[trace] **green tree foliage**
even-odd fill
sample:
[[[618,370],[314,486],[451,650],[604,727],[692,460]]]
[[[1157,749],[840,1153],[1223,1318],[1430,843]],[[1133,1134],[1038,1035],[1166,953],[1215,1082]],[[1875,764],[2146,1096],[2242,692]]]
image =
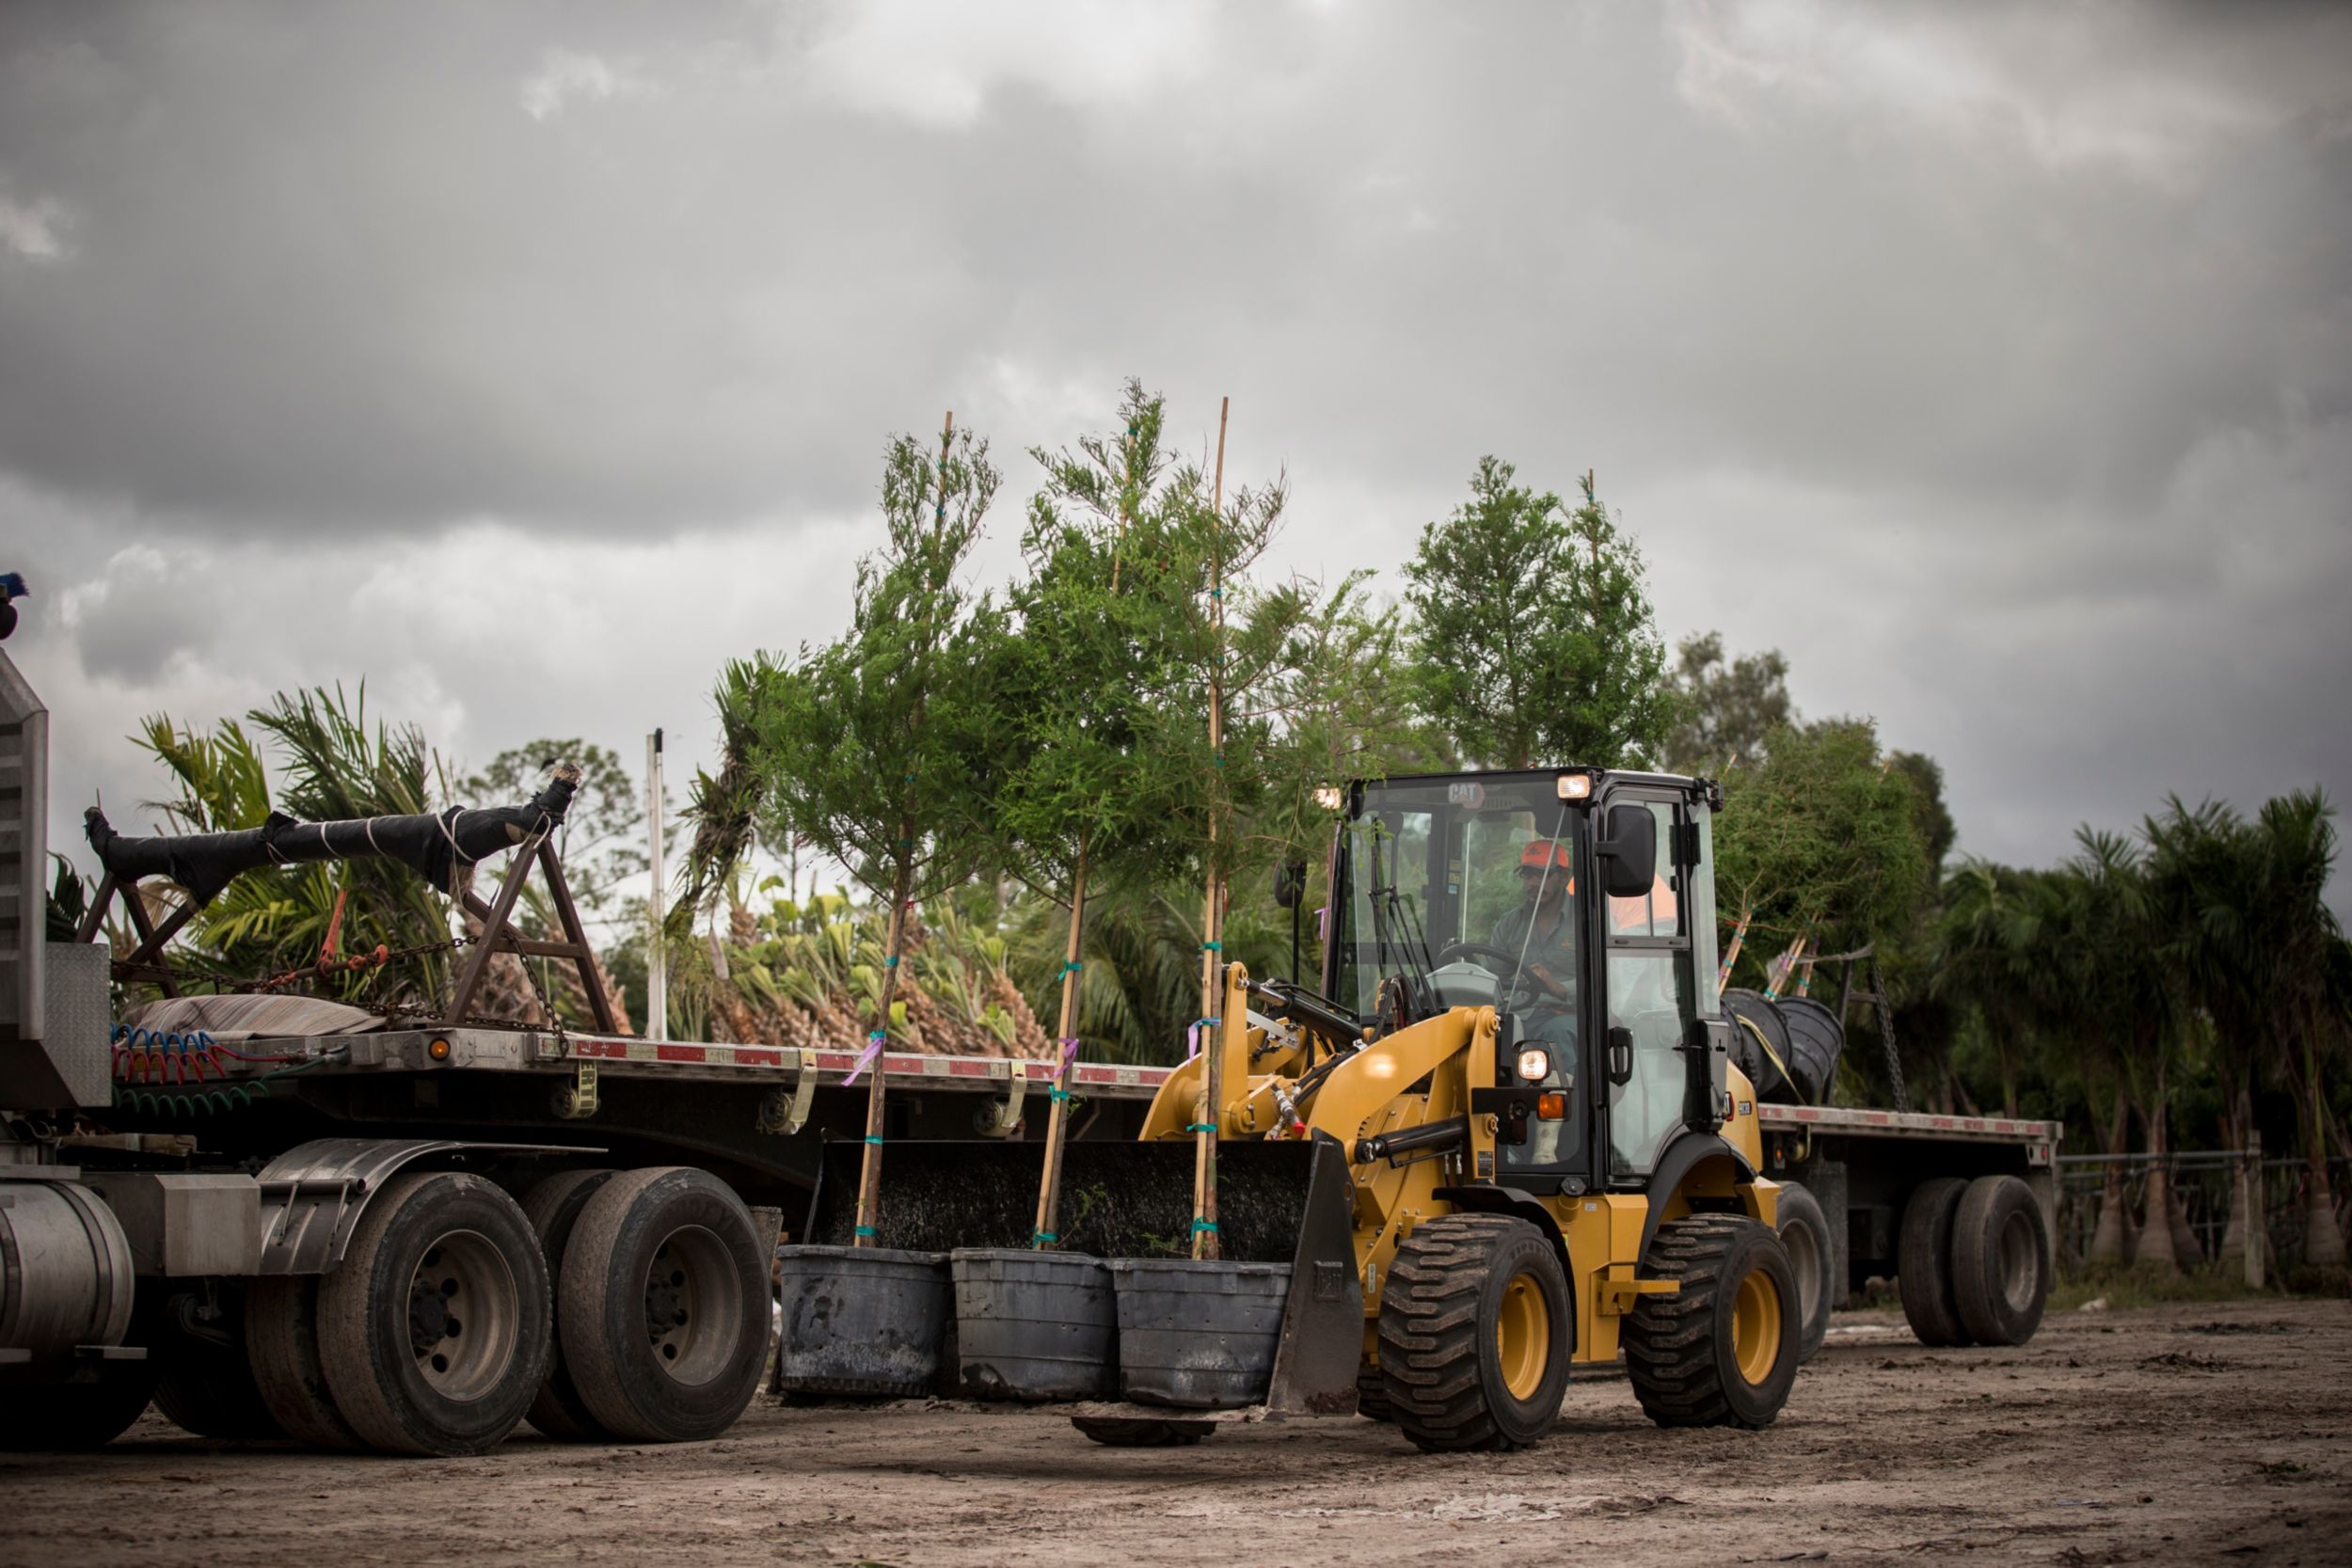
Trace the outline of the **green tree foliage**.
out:
[[[1711,631],[1684,638],[1677,645],[1677,661],[1667,682],[1674,700],[1674,721],[1663,747],[1662,763],[1669,771],[1719,778],[1738,764],[1755,765],[1772,733],[1799,721],[1787,687],[1788,662],[1777,649],[1727,659],[1720,632]]]
[[[1488,766],[1518,767],[1572,763],[1614,767],[1649,761],[1666,737],[1674,704],[1663,684],[1664,652],[1654,626],[1639,550],[1597,502],[1589,474],[1583,481],[1583,504],[1569,512],[1558,495],[1518,485],[1514,467],[1489,455],[1471,478],[1471,498],[1447,519],[1425,527],[1416,557],[1406,569],[1415,626],[1412,653],[1422,704],[1465,755]]]
[[[873,1035],[878,1047],[893,1024],[892,1001],[906,946],[908,916],[919,901],[961,884],[988,852],[996,768],[1005,752],[1004,716],[987,684],[1004,631],[1002,613],[959,580],[999,480],[982,444],[967,432],[945,438],[936,463],[912,436],[894,439],[885,454],[882,499],[887,544],[859,565],[849,630],[824,649],[809,650],[773,680],[755,720],[772,843],[796,832],[842,865],[890,911],[889,935]],[[870,1240],[877,1216],[885,1073],[870,1072],[866,1150],[855,1220],[860,1242]]]
[[[1778,732],[1769,740],[1761,767],[1735,770],[1725,783],[1726,806],[1715,829],[1720,908],[1733,917],[1752,910],[1750,952],[1761,968],[1756,941],[1808,936],[1820,951],[1850,949],[1908,934],[1931,883],[1910,776],[1883,764],[1872,721],[1841,718]]]

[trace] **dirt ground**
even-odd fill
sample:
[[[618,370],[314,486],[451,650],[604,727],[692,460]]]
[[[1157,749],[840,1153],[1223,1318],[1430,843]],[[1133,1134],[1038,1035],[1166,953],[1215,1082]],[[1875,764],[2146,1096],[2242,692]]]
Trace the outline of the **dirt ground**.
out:
[[[479,1461],[424,1462],[331,1456],[190,1439],[151,1413],[106,1452],[0,1456],[0,1562],[87,1568],[127,1564],[589,1563],[1333,1564],[1588,1560],[1619,1564],[1915,1561],[2346,1563],[2352,1550],[2352,1306],[2301,1301],[2055,1314],[2024,1350],[1927,1352],[1887,1313],[1842,1314],[1775,1428],[1761,1433],[1657,1431],[1641,1418],[1622,1379],[1597,1376],[1572,1386],[1560,1430],[1538,1448],[1511,1455],[1419,1456],[1391,1429],[1362,1419],[1232,1427],[1199,1447],[1168,1450],[1100,1449],[1054,1417],[942,1402],[781,1410],[765,1396],[726,1440],[674,1449],[569,1447],[524,1435]]]

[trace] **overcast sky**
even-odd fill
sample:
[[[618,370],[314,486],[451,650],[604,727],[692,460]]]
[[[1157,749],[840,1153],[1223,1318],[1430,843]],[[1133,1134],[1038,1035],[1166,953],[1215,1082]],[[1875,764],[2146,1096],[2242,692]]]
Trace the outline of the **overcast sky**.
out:
[[[53,836],[71,845],[96,789],[126,827],[161,782],[124,739],[145,713],[209,722],[296,685],[350,682],[464,763],[539,736],[582,735],[641,760],[645,731],[667,725],[676,767],[707,759],[709,686],[723,659],[836,632],[855,556],[873,546],[882,445],[948,410],[993,439],[1009,475],[987,564],[1003,571],[1036,470],[1021,451],[1104,425],[1123,376],[1164,389],[1196,446],[1232,396],[1231,475],[1291,477],[1285,568],[1395,570],[1488,451],[1564,493],[1587,467],[1646,552],[1661,631],[1786,650],[1804,711],[1874,715],[1887,739],[1942,761],[1964,852],[2047,863],[2081,821],[2123,828],[2175,792],[2238,802],[2352,773],[2352,11],[2337,7],[1166,4],[46,5],[0,6],[0,557],[35,587],[9,649],[53,709]]]

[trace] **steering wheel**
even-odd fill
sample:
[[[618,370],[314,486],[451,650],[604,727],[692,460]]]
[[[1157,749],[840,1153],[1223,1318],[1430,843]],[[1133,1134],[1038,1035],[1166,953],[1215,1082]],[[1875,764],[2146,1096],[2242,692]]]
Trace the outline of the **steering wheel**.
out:
[[[1492,944],[1468,942],[1451,943],[1437,954],[1432,968],[1442,967],[1455,958],[1465,957],[1489,958],[1496,961],[1493,967],[1499,980],[1520,970],[1520,957]],[[1513,988],[1514,997],[1524,993],[1535,1003],[1553,1001],[1531,976],[1520,972]]]

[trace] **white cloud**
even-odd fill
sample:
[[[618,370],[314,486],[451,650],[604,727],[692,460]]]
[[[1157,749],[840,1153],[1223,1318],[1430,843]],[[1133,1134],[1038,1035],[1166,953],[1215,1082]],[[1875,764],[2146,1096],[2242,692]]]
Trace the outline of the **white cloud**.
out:
[[[942,128],[966,126],[979,117],[992,90],[1010,84],[1032,88],[1064,103],[1084,107],[1127,104],[1205,71],[1216,17],[1211,8],[1201,5],[1107,6],[1086,0],[1020,0],[1016,3],[935,7],[910,0],[868,0],[834,10],[806,34],[801,66],[819,90],[861,111]]]
[[[562,49],[545,51],[539,69],[523,80],[519,92],[520,106],[534,120],[546,122],[574,102],[598,103],[619,99],[643,99],[657,95],[659,85],[627,66],[616,66],[596,55]]]
[[[71,217],[61,204],[48,198],[18,199],[0,182],[0,247],[38,262],[56,262],[69,259],[72,252],[66,235]]]
[[[2227,142],[2280,124],[2301,107],[2291,86],[2238,84],[2208,55],[2192,51],[2169,53],[2130,34],[2129,16],[2093,7],[2059,13],[2036,6],[2027,16],[1983,8],[1885,8],[1776,1],[1677,0],[1667,27],[1680,54],[1675,83],[1683,100],[1704,114],[1748,128],[1796,110],[1830,114],[1866,135],[1908,124],[1951,138],[2017,152],[2047,167],[2115,170],[2157,183],[2184,185]]]

